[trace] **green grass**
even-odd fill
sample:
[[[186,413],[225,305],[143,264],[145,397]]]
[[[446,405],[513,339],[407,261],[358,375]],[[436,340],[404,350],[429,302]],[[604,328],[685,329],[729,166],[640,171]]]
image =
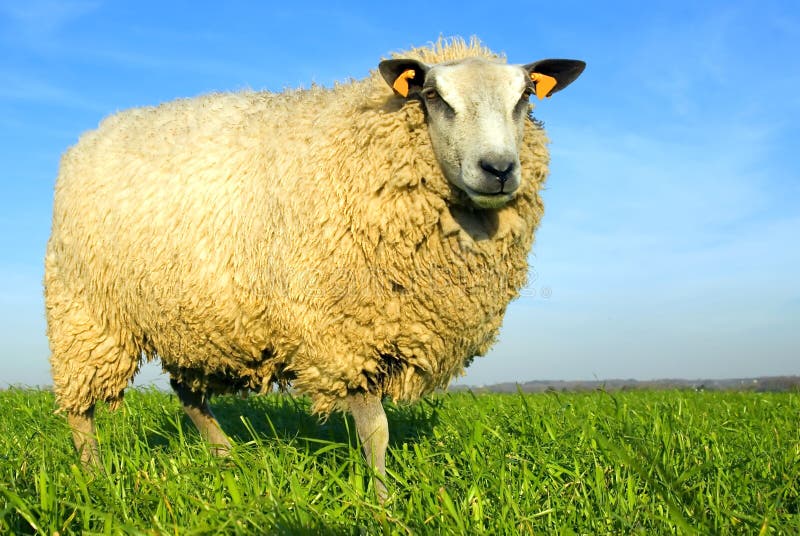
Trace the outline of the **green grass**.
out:
[[[800,534],[800,394],[720,393],[680,391],[521,395],[437,395],[412,406],[387,406],[392,437],[388,461],[391,499],[382,507],[375,499],[351,421],[337,414],[322,424],[307,413],[308,401],[273,395],[242,400],[225,396],[212,401],[217,415],[237,444],[229,460],[211,457],[173,395],[156,391],[129,392],[120,411],[98,410],[98,424],[104,468],[91,475],[77,466],[66,421],[56,414],[52,393],[14,389],[0,392],[0,533],[127,533],[184,534],[325,533],[666,534]]]

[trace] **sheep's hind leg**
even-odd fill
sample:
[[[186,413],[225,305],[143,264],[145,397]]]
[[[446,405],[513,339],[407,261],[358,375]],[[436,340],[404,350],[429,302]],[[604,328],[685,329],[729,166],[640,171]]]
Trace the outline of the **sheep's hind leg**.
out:
[[[51,352],[50,360],[53,377],[53,388],[58,404],[66,415],[72,432],[73,441],[83,466],[89,468],[102,466],[95,427],[95,406],[98,401],[106,401],[112,409],[120,404],[125,388],[135,375],[139,365],[140,353],[131,335],[121,330],[111,331],[109,319],[96,321],[83,300],[64,287],[52,273],[53,267],[49,265],[46,277],[46,310]]]
[[[357,430],[367,462],[371,464],[375,472],[374,485],[378,498],[382,503],[387,497],[385,459],[389,436],[388,422],[379,396],[368,394],[349,395],[348,400],[349,409],[354,418]]]
[[[231,444],[211,410],[208,403],[208,398],[205,393],[193,391],[173,379],[169,382],[180,399],[184,410],[196,426],[201,436],[210,444],[212,453],[216,456],[227,456],[231,449]]]
[[[94,404],[88,410],[82,413],[68,413],[67,419],[72,431],[73,441],[76,449],[79,454],[82,465],[86,468],[95,468],[101,465],[99,450],[96,434],[94,420]]]

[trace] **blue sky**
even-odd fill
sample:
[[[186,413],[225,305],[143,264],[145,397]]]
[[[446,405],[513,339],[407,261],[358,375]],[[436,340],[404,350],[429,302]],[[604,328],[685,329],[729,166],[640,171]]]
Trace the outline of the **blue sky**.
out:
[[[517,64],[548,57],[572,57],[588,61],[587,71],[571,88],[538,105],[535,114],[545,122],[552,141],[551,175],[545,195],[546,215],[536,238],[529,289],[510,306],[498,346],[485,358],[476,361],[462,382],[474,384],[541,379],[712,377],[800,374],[800,246],[800,166],[796,157],[800,146],[800,8],[795,1],[543,2],[429,2],[420,4],[326,3],[167,2],[0,0],[0,341],[0,384],[49,384],[41,283],[43,251],[49,232],[53,185],[61,153],[105,116],[117,110],[215,91],[250,88],[271,90],[364,77],[388,53],[450,35],[476,36]],[[157,368],[148,367],[141,380],[157,379]]]

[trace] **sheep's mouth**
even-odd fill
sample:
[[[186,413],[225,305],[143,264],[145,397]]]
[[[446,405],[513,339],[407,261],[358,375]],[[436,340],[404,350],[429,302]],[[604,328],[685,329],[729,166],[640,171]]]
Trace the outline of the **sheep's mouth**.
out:
[[[465,192],[473,203],[479,208],[486,209],[496,209],[501,208],[504,206],[514,198],[516,192],[507,192],[485,193],[478,192],[465,187]]]

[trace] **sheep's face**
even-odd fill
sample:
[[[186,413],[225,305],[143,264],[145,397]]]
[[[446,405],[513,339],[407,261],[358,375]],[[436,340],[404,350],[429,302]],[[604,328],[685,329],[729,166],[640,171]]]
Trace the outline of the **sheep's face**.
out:
[[[489,209],[500,208],[513,199],[523,179],[520,168],[519,151],[529,110],[529,96],[536,91],[540,97],[561,89],[574,80],[583,69],[585,63],[569,60],[546,60],[524,66],[503,64],[480,58],[471,58],[465,60],[428,66],[414,60],[388,60],[380,63],[380,71],[388,83],[403,97],[419,99],[425,110],[432,147],[445,177],[456,187],[465,192],[476,206]],[[532,73],[545,74],[551,85],[538,87]]]

